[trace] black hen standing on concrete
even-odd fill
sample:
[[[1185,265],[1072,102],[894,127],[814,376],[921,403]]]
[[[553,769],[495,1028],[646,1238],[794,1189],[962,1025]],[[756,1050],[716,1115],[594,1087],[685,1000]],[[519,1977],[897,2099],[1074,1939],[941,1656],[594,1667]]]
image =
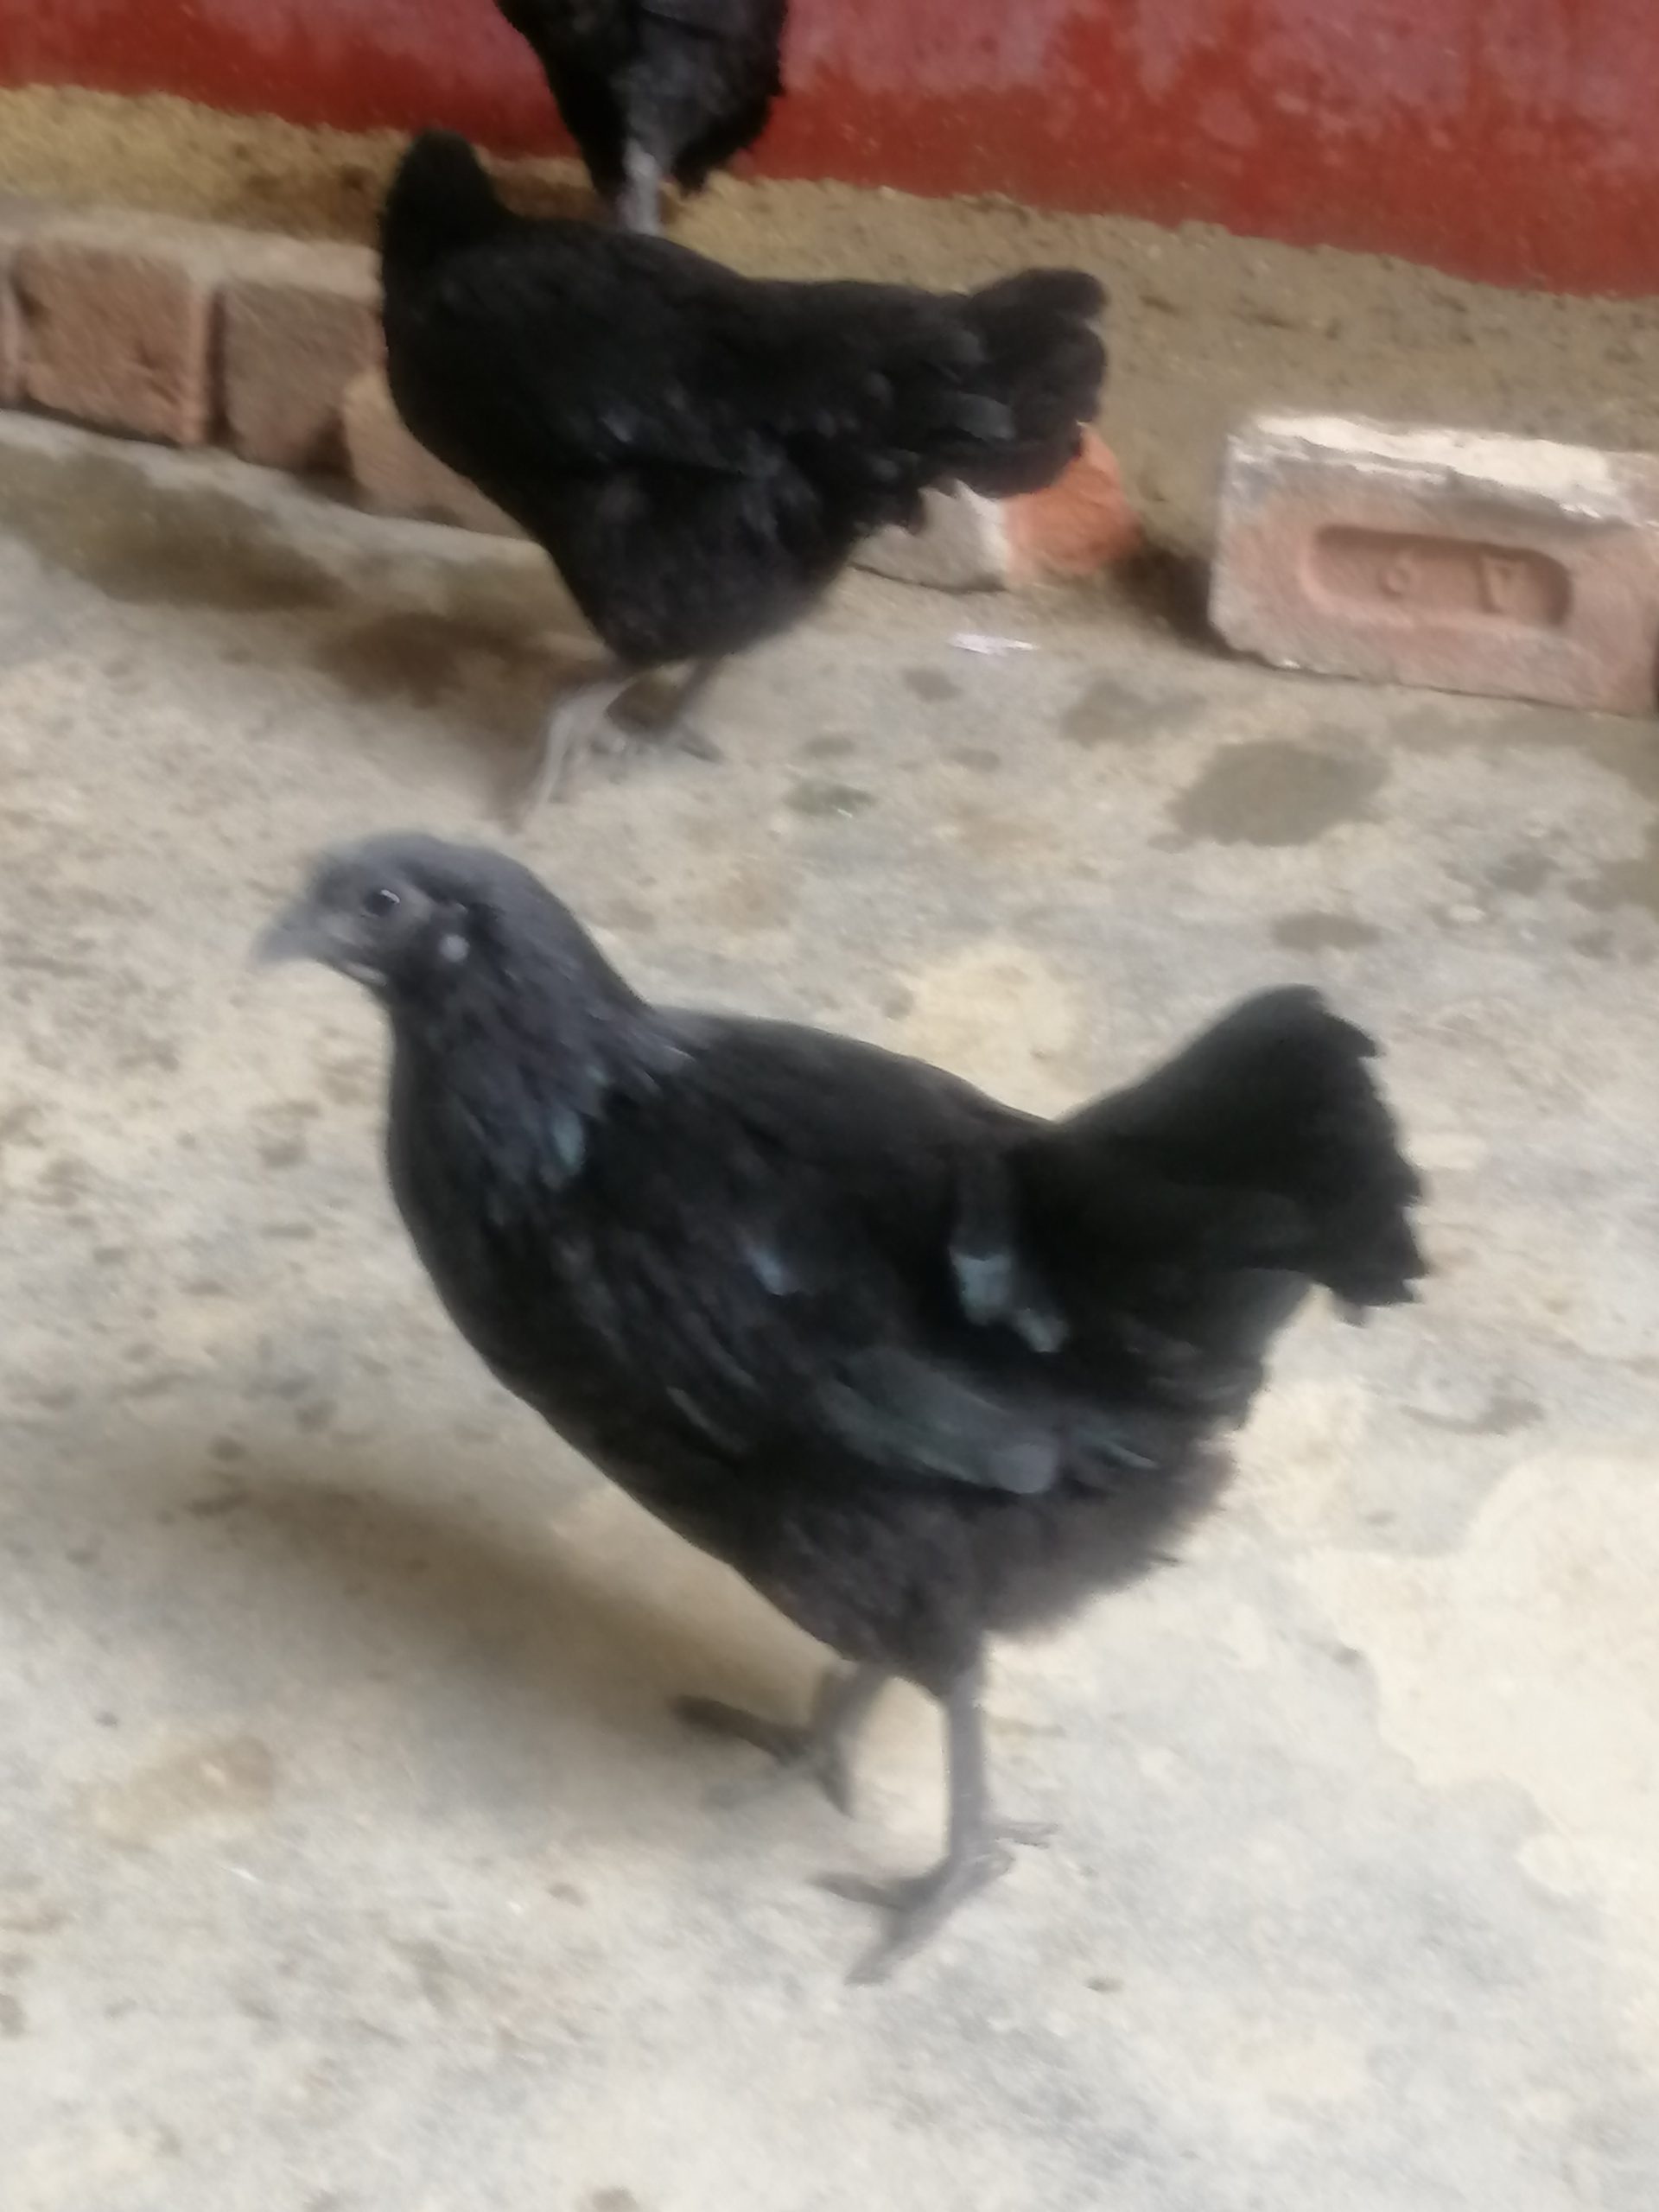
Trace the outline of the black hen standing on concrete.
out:
[[[882,1972],[1005,1865],[1004,1843],[1029,1834],[991,1816],[983,1770],[978,1684],[987,1636],[1043,1622],[1091,1592],[1135,1578],[1220,1491],[1225,1463],[1211,1440],[1247,1411],[1274,1333],[1316,1282],[1354,1309],[1406,1300],[1421,1268],[1408,1213],[1419,1188],[1366,1067],[1372,1045],[1306,988],[1253,997],[1150,1077],[1052,1123],[1014,1111],[934,1068],[811,1028],[654,1008],[623,982],[566,909],[524,868],[502,856],[414,836],[378,839],[328,858],[266,944],[270,955],[316,957],[368,986],[389,1012],[394,1043],[387,1146],[397,1202],[452,1318],[501,1381],[671,1528],[722,1560],[842,1659],[803,1730],[692,1700],[688,1715],[763,1745],[845,1798],[844,1746],[884,1681],[902,1675],[943,1702],[949,1735],[949,1841],[937,1868],[890,1890],[842,1885],[888,1908],[889,1930],[863,1971]]]
[[[617,697],[642,672],[683,662],[693,671],[670,734],[686,735],[685,717],[720,660],[789,626],[813,607],[865,535],[887,523],[918,521],[926,486],[952,478],[997,495],[1039,487],[1065,469],[1097,403],[1105,356],[1091,322],[1103,304],[1096,281],[1080,271],[1033,270],[963,296],[874,284],[766,283],[746,279],[667,241],[513,214],[500,204],[470,147],[454,137],[430,133],[414,143],[392,184],[382,232],[388,373],[397,409],[417,439],[499,504],[543,545],[613,659],[607,674],[566,696],[549,723],[529,804],[556,786]]]
[[[593,181],[629,228],[652,234],[658,230],[660,188],[666,177],[691,192],[760,136],[782,85],[780,51],[786,12],[785,0],[497,0],[502,13],[531,46]]]

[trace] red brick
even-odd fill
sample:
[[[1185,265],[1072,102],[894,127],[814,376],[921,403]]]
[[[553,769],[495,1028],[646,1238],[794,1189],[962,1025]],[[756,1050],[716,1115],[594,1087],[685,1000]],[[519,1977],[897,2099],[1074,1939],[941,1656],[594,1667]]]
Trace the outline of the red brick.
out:
[[[1005,503],[1007,581],[1014,588],[1047,579],[1088,576],[1134,554],[1143,542],[1140,522],[1127,498],[1116,455],[1092,430],[1085,430],[1078,456],[1053,484],[1036,493],[1017,496]]]
[[[93,425],[180,445],[200,444],[214,435],[216,411],[214,359],[217,293],[228,273],[280,253],[283,241],[179,219],[118,210],[56,215],[17,251],[12,278],[22,327],[22,385],[25,397],[34,404]]]
[[[341,409],[344,439],[350,474],[365,503],[379,512],[446,523],[476,531],[519,536],[518,526],[472,485],[443,465],[415,440],[398,416],[382,370],[372,369],[358,375],[348,389]]]
[[[0,194],[0,406],[19,405],[22,397],[22,332],[21,317],[12,288],[12,264],[21,246],[46,220],[49,211],[43,204],[17,195]]]
[[[1136,550],[1142,540],[1140,524],[1127,500],[1115,455],[1092,431],[1085,431],[1079,454],[1054,484],[1039,492],[997,501],[957,485],[926,494],[923,527],[913,534],[894,525],[874,534],[854,556],[857,565],[902,581],[947,590],[1020,588],[1054,578],[1090,575]]]
[[[222,296],[222,397],[228,442],[245,460],[296,472],[342,465],[341,408],[346,389],[357,376],[380,359],[379,289],[375,256],[366,248],[294,240],[284,243],[281,257],[226,281]]]
[[[1449,690],[1518,696],[1589,709],[1651,714],[1659,666],[1659,461],[1536,441],[1320,417],[1261,417],[1232,439],[1225,464],[1211,613],[1228,642],[1283,665]]]

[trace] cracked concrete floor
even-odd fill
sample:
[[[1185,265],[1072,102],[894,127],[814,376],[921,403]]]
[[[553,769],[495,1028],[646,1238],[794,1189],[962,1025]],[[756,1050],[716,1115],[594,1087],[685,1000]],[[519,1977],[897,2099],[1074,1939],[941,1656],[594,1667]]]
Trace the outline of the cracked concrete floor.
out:
[[[725,767],[678,761],[587,787],[521,842],[648,988],[842,1024],[935,1056],[1031,1103],[1058,1103],[1129,1071],[1249,987],[1311,976],[1388,1040],[1388,1078],[1433,1185],[1430,1298],[1360,1332],[1315,1314],[1287,1343],[1230,1503],[1173,1571],[998,1661],[991,1711],[1004,1792],[1063,1830],[889,1989],[844,1986],[865,1928],[809,1876],[920,1861],[938,1821],[938,1740],[925,1707],[895,1695],[869,1749],[856,1827],[804,1796],[738,1819],[712,1802],[744,1755],[677,1733],[664,1700],[687,1686],[798,1707],[814,1654],[756,1599],[642,1519],[489,1383],[439,1316],[393,1218],[377,1162],[380,1040],[371,1007],[325,976],[252,976],[247,942],[319,842],[404,821],[476,836],[560,662],[582,650],[531,552],[367,523],[238,471],[14,423],[0,433],[0,2131],[4,2212],[1649,2212],[1659,2190],[1659,1515],[1655,1490],[1659,737],[1652,726],[1290,678],[1219,659],[1109,602],[958,603],[855,581],[816,624],[738,670],[716,704]],[[1037,650],[989,659],[952,644],[962,630],[1012,632]]]

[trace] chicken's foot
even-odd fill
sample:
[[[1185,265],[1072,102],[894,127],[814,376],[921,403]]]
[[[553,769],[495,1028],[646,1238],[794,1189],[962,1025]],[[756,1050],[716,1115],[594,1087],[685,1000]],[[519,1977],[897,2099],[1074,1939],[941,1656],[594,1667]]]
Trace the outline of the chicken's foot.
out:
[[[1053,1833],[1049,1824],[997,1821],[989,1812],[980,1702],[981,1669],[976,1663],[958,1678],[945,1699],[949,1801],[946,1850],[938,1864],[921,1875],[880,1883],[860,1877],[826,1876],[821,1885],[854,1902],[874,1905],[889,1916],[887,1928],[855,1967],[850,1979],[860,1984],[880,1980],[931,1938],[961,1904],[1006,1872],[1013,1861],[1009,1845],[1045,1843]]]
[[[778,1762],[778,1775],[765,1777],[762,1789],[783,1777],[803,1775],[817,1782],[838,1810],[850,1815],[854,1808],[849,1755],[861,1727],[888,1676],[881,1668],[869,1665],[828,1670],[819,1687],[810,1719],[804,1726],[777,1721],[714,1700],[690,1696],[676,1701],[678,1716],[698,1728],[731,1737],[765,1750]],[[748,1802],[761,1791],[752,1783],[724,1793],[726,1802]]]

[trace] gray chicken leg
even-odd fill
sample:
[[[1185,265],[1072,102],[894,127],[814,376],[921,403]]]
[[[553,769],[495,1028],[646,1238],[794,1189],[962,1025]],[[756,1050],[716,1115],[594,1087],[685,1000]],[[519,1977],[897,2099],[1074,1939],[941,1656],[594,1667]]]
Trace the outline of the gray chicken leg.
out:
[[[660,196],[664,173],[661,162],[636,143],[629,142],[625,149],[625,181],[614,201],[615,217],[620,226],[639,235],[659,236],[661,230]]]
[[[854,1808],[849,1754],[865,1720],[890,1675],[877,1666],[827,1670],[818,1689],[809,1720],[804,1727],[776,1721],[715,1700],[690,1696],[676,1701],[678,1717],[701,1729],[737,1738],[767,1751],[778,1763],[780,1775],[804,1774],[817,1781],[836,1808],[849,1816]],[[756,1794],[752,1786],[728,1794],[729,1801],[741,1802]]]
[[[891,1882],[874,1882],[861,1877],[833,1875],[823,1878],[820,1886],[854,1902],[874,1905],[889,1915],[887,1928],[855,1967],[849,1979],[859,1984],[881,1980],[935,1935],[960,1904],[1007,1871],[1013,1862],[1009,1845],[1041,1845],[1052,1839],[1052,1824],[999,1821],[990,1813],[985,1770],[982,1719],[980,1707],[981,1669],[976,1663],[957,1679],[944,1700],[947,1735],[948,1812],[946,1848],[941,1861],[923,1874]]]
[[[707,761],[719,761],[720,751],[697,727],[694,714],[724,662],[715,658],[696,662],[669,715],[645,724],[622,723],[612,712],[620,699],[646,672],[614,664],[602,674],[570,687],[562,694],[545,725],[532,771],[511,812],[513,826],[521,827],[548,801],[565,796],[580,756],[588,751],[625,755],[636,750],[675,748]]]
[[[561,695],[544,727],[534,767],[512,813],[514,826],[523,826],[549,798],[564,795],[578,756],[594,744],[611,708],[635,679],[635,672],[614,666],[604,674],[575,685]]]
[[[594,749],[610,754],[625,756],[634,752],[677,750],[698,760],[716,763],[723,758],[717,746],[706,735],[696,719],[696,713],[724,664],[724,658],[717,656],[693,663],[678,694],[666,714],[654,714],[648,718],[608,715],[594,735]]]

